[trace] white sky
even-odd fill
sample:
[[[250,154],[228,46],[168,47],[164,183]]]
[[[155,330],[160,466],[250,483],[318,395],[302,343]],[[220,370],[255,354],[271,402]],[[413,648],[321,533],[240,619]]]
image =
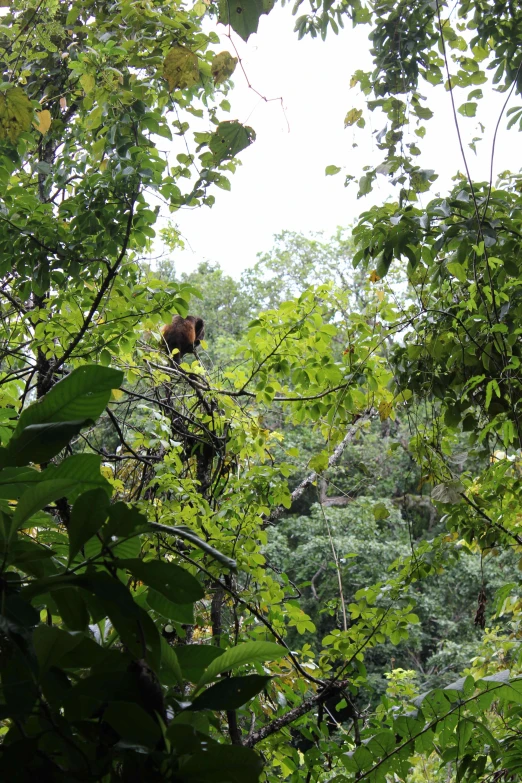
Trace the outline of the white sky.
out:
[[[394,193],[383,177],[379,176],[372,194],[358,201],[356,181],[344,189],[344,176],[349,173],[360,177],[362,166],[380,162],[384,156],[373,143],[372,130],[380,130],[384,124],[377,115],[365,111],[366,128],[344,128],[344,116],[352,107],[364,108],[364,100],[357,87],[350,90],[349,81],[355,69],[371,70],[367,25],[341,30],[338,37],[329,32],[326,42],[308,36],[298,42],[290,7],[277,7],[267,16],[261,16],[258,34],[252,35],[246,44],[237,36],[233,36],[251,85],[268,98],[283,96],[284,114],[279,102],[264,103],[247,85],[238,65],[234,77],[235,88],[227,95],[232,107],[229,117],[253,126],[258,137],[253,145],[239,155],[243,164],[231,178],[232,192],[214,189],[216,200],[214,207],[180,211],[173,216],[187,244],[185,251],[176,251],[173,257],[178,273],[191,271],[202,260],[218,261],[226,272],[237,277],[243,269],[255,262],[257,253],[271,249],[273,235],[285,229],[306,233],[314,231],[333,233],[338,225],[350,225],[364,209]],[[419,142],[424,154],[417,159],[422,166],[435,169],[440,174],[433,191],[445,193],[455,172],[463,167],[451,111],[450,96],[442,87],[420,86],[436,116],[426,123],[427,136]],[[486,98],[479,103],[479,115],[471,120],[459,117],[461,130],[467,141],[479,135],[477,119],[490,120],[483,141],[477,144],[477,156],[466,146],[467,157],[473,179],[489,179],[492,130],[505,96],[491,91],[487,84],[482,86]],[[504,117],[497,141],[494,170],[519,169],[520,159],[513,154],[519,138],[514,130],[506,134]],[[342,167],[342,173],[326,178],[325,167],[331,163]],[[220,50],[232,50],[229,40],[222,34]],[[465,102],[469,90],[458,90],[457,103]],[[406,142],[416,140],[412,130]],[[218,34],[226,29],[218,25]]]

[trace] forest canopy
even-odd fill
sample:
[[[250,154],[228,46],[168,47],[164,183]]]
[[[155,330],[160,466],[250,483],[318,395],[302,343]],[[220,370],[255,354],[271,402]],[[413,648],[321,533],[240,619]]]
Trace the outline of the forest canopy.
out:
[[[508,129],[514,154],[522,122],[522,8],[515,0],[298,1],[293,9],[296,37],[346,36],[357,26],[366,31],[374,68],[351,77],[365,108],[349,108],[344,124],[372,137],[380,158],[345,176],[363,198],[383,176],[395,195],[348,218],[332,238],[283,231],[253,267],[234,280],[209,261],[189,274],[172,263],[180,233],[163,218],[185,209],[209,209],[234,183],[234,172],[257,133],[230,115],[231,78],[248,78],[233,41],[250,39],[273,7],[271,0],[173,2],[169,0],[0,0],[0,743],[0,777],[18,781],[174,781],[190,783],[502,782],[522,776],[521,714],[522,412],[522,187],[518,167],[495,174],[497,129]],[[437,172],[417,164],[432,111],[423,93],[426,84],[447,97],[461,162],[448,192],[434,193]],[[489,118],[494,129],[489,181],[472,181],[462,127],[493,89],[506,96],[498,115]],[[160,331],[175,316],[204,318],[205,333],[191,351],[168,355]],[[150,261],[160,240],[167,251],[159,263]],[[174,165],[161,152],[165,145],[176,151]]]

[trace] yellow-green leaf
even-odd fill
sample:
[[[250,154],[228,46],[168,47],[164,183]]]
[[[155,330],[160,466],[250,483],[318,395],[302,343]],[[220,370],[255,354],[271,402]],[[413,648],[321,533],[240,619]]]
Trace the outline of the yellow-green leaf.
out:
[[[223,83],[233,74],[237,63],[237,58],[232,57],[228,51],[223,51],[215,56],[211,66],[211,72],[216,85]]]
[[[163,76],[168,81],[169,91],[191,87],[198,83],[200,77],[197,56],[188,49],[181,46],[174,46],[168,53],[164,61]]]
[[[35,124],[36,128],[43,134],[47,133],[51,125],[51,121],[52,121],[50,112],[47,110],[43,110],[40,112],[36,112],[36,118],[37,122]]]
[[[351,109],[347,114],[345,118],[344,123],[345,127],[352,126],[361,118],[363,113],[362,110],[355,109]]]
[[[82,87],[84,91],[88,94],[94,89],[95,85],[95,79],[93,75],[85,73],[81,75],[79,80]]]
[[[330,165],[325,168],[325,172],[326,176],[331,176],[335,175],[341,171],[341,168],[335,165]]]
[[[31,103],[24,91],[20,87],[16,87],[4,92],[0,92],[0,139],[8,138],[11,142],[16,142],[19,136],[24,132],[30,129],[33,116],[33,111]]]

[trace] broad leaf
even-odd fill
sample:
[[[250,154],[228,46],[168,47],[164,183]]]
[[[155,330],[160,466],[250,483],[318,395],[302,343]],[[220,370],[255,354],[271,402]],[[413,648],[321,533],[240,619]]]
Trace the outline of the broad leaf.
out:
[[[256,137],[255,132],[248,126],[244,126],[236,121],[227,121],[219,124],[216,131],[211,137],[209,143],[209,147],[214,156],[214,159],[216,163],[232,158],[252,143]]]
[[[157,560],[151,561],[145,561],[138,559],[118,560],[118,567],[127,569],[138,579],[162,594],[169,600],[175,603],[184,604],[199,600],[205,595],[199,581],[186,570],[172,563]]]
[[[167,80],[170,91],[194,86],[200,79],[197,55],[186,48],[182,46],[175,46],[168,51],[164,61],[163,72],[163,76]]]
[[[213,685],[196,697],[189,708],[191,710],[200,710],[204,709],[217,710],[234,710],[239,708],[265,688],[272,678],[268,676],[256,675],[249,675],[242,677],[232,677],[223,679]]]
[[[198,783],[254,783],[258,781],[263,768],[263,763],[259,755],[249,748],[233,745],[213,744],[206,747],[205,751],[196,753],[190,757],[185,755],[180,762],[179,772],[183,781]]]
[[[117,389],[122,383],[123,375],[121,371],[97,365],[85,365],[74,370],[65,378],[57,383],[42,399],[26,408],[20,416],[14,435],[18,436],[27,426],[50,422],[69,422],[89,419],[96,420],[105,408],[110,398],[112,389]]]
[[[202,686],[216,678],[220,674],[235,667],[246,664],[259,663],[271,660],[276,660],[286,655],[288,651],[283,647],[277,644],[270,642],[246,642],[231,648],[209,665],[197,685],[196,691],[200,690]]]
[[[184,677],[191,682],[195,683],[201,678],[206,668],[217,658],[223,655],[224,651],[220,648],[209,644],[191,644],[189,645],[179,645],[176,649],[177,658],[181,666]]]
[[[9,441],[7,448],[0,453],[0,466],[24,466],[31,462],[38,464],[47,462],[61,451],[81,429],[94,423],[92,419],[84,419],[80,420],[29,425]]]
[[[274,6],[276,0],[234,0],[231,2],[228,0],[219,0],[219,22],[225,25],[230,24],[233,30],[239,34],[241,38],[246,41],[252,33],[257,32],[260,16],[264,14],[268,14]]]
[[[109,512],[109,500],[106,492],[102,488],[97,488],[84,493],[77,498],[72,509],[68,528],[69,538],[69,561],[72,561],[83,545],[98,531],[105,521]]]

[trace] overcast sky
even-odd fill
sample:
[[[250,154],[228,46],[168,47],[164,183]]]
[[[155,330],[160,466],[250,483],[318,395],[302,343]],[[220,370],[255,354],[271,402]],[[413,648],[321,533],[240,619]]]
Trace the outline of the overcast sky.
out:
[[[380,130],[383,124],[379,117],[365,111],[366,128],[344,128],[344,117],[352,107],[364,108],[364,100],[358,90],[349,88],[350,77],[356,69],[371,70],[367,25],[341,30],[338,36],[329,32],[326,42],[308,37],[298,42],[290,7],[278,7],[267,16],[261,16],[259,30],[245,45],[238,36],[233,36],[251,84],[267,98],[282,96],[285,112],[278,101],[266,103],[249,89],[238,66],[233,78],[235,86],[228,95],[232,108],[229,118],[251,125],[257,133],[256,142],[240,154],[243,164],[231,178],[232,192],[215,189],[216,201],[214,207],[180,211],[173,216],[187,244],[186,250],[174,253],[177,272],[191,271],[202,260],[218,261],[227,273],[238,276],[243,269],[255,262],[257,253],[271,249],[273,235],[285,229],[301,232],[323,231],[330,235],[338,225],[347,225],[372,204],[380,202],[394,193],[383,177],[378,177],[374,192],[361,200],[356,199],[357,184],[344,188],[344,178],[347,173],[361,176],[361,166],[381,162],[383,154],[375,146],[371,130]],[[449,93],[423,85],[420,90],[427,96],[435,117],[426,124],[428,133],[422,144],[424,152],[418,160],[423,167],[435,169],[440,175],[433,191],[444,193],[451,184],[451,176],[463,167],[452,117]],[[483,141],[477,145],[478,156],[466,147],[473,179],[488,179],[492,130],[505,97],[484,87],[485,97],[476,119],[460,118],[461,129],[468,142],[478,134],[478,119],[490,120]],[[517,169],[518,157],[513,160],[513,147],[518,144],[517,132],[505,133],[505,119],[497,142],[495,170]],[[342,166],[342,172],[334,177],[325,177],[325,167],[331,164]],[[465,100],[469,91],[459,90],[457,95],[459,105]],[[223,35],[221,49],[232,50],[227,38]]]

